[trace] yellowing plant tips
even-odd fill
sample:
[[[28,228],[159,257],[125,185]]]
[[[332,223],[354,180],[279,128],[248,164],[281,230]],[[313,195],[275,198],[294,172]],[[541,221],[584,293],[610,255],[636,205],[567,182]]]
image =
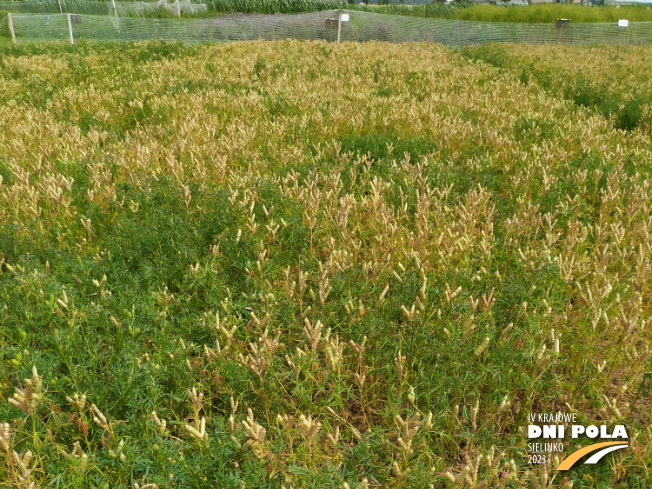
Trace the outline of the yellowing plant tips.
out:
[[[134,488],[141,489],[413,489],[623,489],[652,487],[652,59],[648,46],[486,45],[455,48],[429,43],[248,41],[219,44],[143,43],[13,43],[0,26],[0,487],[28,489]]]

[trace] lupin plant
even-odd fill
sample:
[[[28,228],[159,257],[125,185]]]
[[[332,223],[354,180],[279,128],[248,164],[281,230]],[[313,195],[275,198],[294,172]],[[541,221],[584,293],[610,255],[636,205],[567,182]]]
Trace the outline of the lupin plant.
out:
[[[3,334],[0,386],[0,484],[9,487],[186,487],[501,488],[646,487],[652,450],[649,412],[651,344],[652,197],[648,47],[480,46],[451,51],[440,46],[263,41],[227,45],[23,46],[0,58],[0,328]],[[584,442],[566,438],[560,452],[544,452],[545,463],[529,463],[527,429],[530,415],[554,410],[572,414],[584,425],[624,425],[628,431],[628,446],[595,465],[564,472],[555,468]]]

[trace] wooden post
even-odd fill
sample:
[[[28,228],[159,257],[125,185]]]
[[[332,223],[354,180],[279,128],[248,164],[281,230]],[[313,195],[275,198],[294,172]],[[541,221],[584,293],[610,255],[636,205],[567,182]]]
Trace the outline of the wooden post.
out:
[[[69,12],[67,15],[69,32],[70,44],[73,45],[74,43],[73,32],[72,30],[71,15]]]
[[[10,13],[7,14],[8,21],[8,25],[10,32],[13,44],[17,44],[14,30],[13,25],[12,18],[12,14]]]
[[[342,20],[341,22],[342,14],[342,10],[340,10],[338,16],[338,25],[337,42],[340,43],[341,33],[341,26]]]

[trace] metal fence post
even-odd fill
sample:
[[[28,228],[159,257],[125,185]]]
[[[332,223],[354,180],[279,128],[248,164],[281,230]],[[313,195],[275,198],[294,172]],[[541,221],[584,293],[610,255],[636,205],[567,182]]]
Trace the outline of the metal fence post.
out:
[[[342,10],[340,10],[338,16],[338,25],[337,42],[340,43],[341,33],[341,26]]]
[[[67,15],[69,32],[70,44],[73,45],[74,43],[73,35],[71,18],[71,14],[69,12]]]
[[[14,30],[13,25],[12,18],[12,14],[10,13],[7,14],[8,21],[8,25],[10,32],[13,44],[17,44]]]

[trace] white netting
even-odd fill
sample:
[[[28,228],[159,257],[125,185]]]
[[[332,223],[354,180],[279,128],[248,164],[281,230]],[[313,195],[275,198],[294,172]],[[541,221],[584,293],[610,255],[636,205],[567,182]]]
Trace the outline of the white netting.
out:
[[[612,24],[579,24],[557,27],[553,24],[496,23],[405,17],[354,11],[348,11],[350,21],[342,23],[341,41],[362,41],[375,40],[392,42],[425,41],[457,46],[490,42],[595,44],[610,43],[645,45],[652,44],[652,22],[631,23],[625,28]],[[89,41],[148,40],[174,40],[186,42],[221,41],[261,39],[318,39],[335,40],[337,36],[337,22],[327,20],[337,18],[338,10],[296,15],[233,15],[204,19],[119,18],[119,22],[110,16],[74,15],[70,24],[74,38]],[[16,40],[69,40],[68,14],[38,15],[12,14]]]
[[[114,14],[113,2],[105,0],[27,0],[25,1],[8,1],[0,2],[0,11],[27,13],[67,13],[91,15],[105,15]],[[137,1],[133,2],[127,1],[115,1],[115,8],[118,15],[123,16],[140,16],[154,13],[161,9],[165,9],[174,14],[183,13],[194,13],[207,11],[206,4],[193,3],[189,0],[177,0],[173,3],[169,3],[165,0],[153,1],[155,2]]]

